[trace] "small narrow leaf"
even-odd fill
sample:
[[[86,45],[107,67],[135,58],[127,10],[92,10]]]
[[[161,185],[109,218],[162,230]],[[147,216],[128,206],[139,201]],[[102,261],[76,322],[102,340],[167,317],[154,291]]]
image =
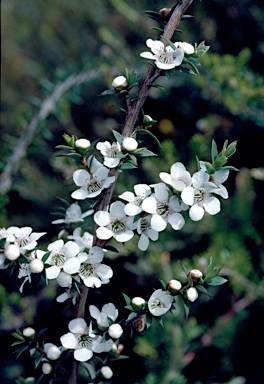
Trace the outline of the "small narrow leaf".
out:
[[[131,163],[124,163],[118,168],[123,171],[134,169],[138,168],[137,167]]]
[[[174,50],[176,50],[176,46],[168,39],[167,38],[163,38],[166,43]]]
[[[150,136],[159,146],[160,147],[162,147],[160,142],[156,136],[149,131],[147,130],[140,129],[136,131],[137,134],[137,138],[139,136],[146,135]]]
[[[189,270],[184,266],[182,262],[180,262],[180,264],[183,270],[186,275],[187,277],[189,273]]]
[[[211,286],[216,286],[221,285],[228,281],[228,280],[220,276],[217,276],[208,281],[206,281],[206,285],[207,284]]]
[[[127,113],[127,111],[123,108],[117,105],[113,104],[112,106],[117,109],[125,113],[126,115]]]
[[[122,143],[124,139],[124,137],[118,132],[114,130],[112,130],[112,132],[115,138],[119,144],[123,144]]]
[[[216,143],[213,139],[212,141],[211,154],[212,162],[214,162],[218,155],[218,152]]]
[[[130,305],[131,301],[132,301],[127,295],[123,293],[123,295],[127,305]]]
[[[107,90],[105,91],[100,94],[99,95],[99,96],[103,96],[115,94],[117,95],[118,93],[114,90]]]

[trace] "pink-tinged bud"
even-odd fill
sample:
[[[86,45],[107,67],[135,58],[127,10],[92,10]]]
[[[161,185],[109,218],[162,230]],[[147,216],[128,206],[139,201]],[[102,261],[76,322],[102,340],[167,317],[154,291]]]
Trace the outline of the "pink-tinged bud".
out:
[[[121,326],[119,326],[121,325],[116,323],[114,324],[113,324],[109,327],[108,332],[110,337],[116,339],[120,338],[123,333],[123,330]]]
[[[112,85],[115,89],[120,91],[126,89],[128,85],[127,79],[124,76],[120,75],[122,76],[118,76],[113,80]]]
[[[198,292],[196,288],[192,287],[191,286],[188,290],[187,288],[186,295],[187,293],[187,298],[190,302],[194,302],[198,297]]]
[[[35,334],[36,333],[34,328],[30,327],[25,327],[27,328],[24,328],[22,332],[24,336],[29,338],[34,336]]]
[[[20,251],[19,247],[15,244],[10,244],[8,245],[7,245],[4,251],[5,257],[9,260],[13,261],[17,259],[20,255]]]
[[[168,283],[166,288],[172,295],[176,295],[182,287],[182,285],[180,281],[176,280],[172,279],[174,280],[169,281],[169,283]]]
[[[44,262],[43,264],[42,260],[36,259],[34,259],[30,262],[29,267],[32,273],[41,273],[43,271],[44,267]]]
[[[75,147],[81,150],[86,150],[90,148],[91,144],[92,143],[88,140],[83,138],[81,139],[76,140],[75,145]]]
[[[43,363],[42,368],[42,372],[47,375],[51,373],[52,369],[52,368],[51,364],[47,363]]]
[[[139,297],[134,297],[131,302],[131,303],[135,310],[139,311],[143,309],[145,307],[146,303],[146,302],[143,298]]]
[[[110,379],[113,375],[113,372],[109,366],[105,366],[101,368],[101,372],[102,376],[106,379]]]
[[[160,10],[159,13],[164,19],[166,21],[168,21],[170,17],[171,9],[172,8],[164,8]]]
[[[128,137],[124,139],[122,143],[122,148],[129,152],[132,151],[136,150],[138,147],[138,143],[135,139],[131,137]]]
[[[188,275],[188,276],[193,282],[197,282],[199,279],[203,277],[203,276],[202,272],[197,269],[194,269],[190,271]]]

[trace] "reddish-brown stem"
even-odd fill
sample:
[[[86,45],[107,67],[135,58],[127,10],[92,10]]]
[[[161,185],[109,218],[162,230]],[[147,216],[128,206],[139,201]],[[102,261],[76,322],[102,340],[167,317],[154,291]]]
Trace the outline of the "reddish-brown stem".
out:
[[[141,83],[138,93],[139,98],[132,103],[129,103],[127,116],[126,117],[122,132],[123,137],[130,137],[135,127],[138,117],[148,95],[151,86],[156,79],[160,76],[160,72],[157,72],[156,68],[151,65]],[[180,21],[182,16],[193,0],[180,0],[175,8],[165,29],[161,39],[166,44],[164,38],[171,39],[172,36]],[[115,185],[119,172],[111,169],[108,176],[115,176],[115,182],[108,188],[101,201],[97,209],[98,210],[107,210],[110,203]],[[89,288],[84,287],[79,296],[79,300],[76,305],[76,309],[75,313],[76,317],[84,317]],[[73,363],[71,376],[69,380],[69,384],[77,384],[79,363],[75,360]],[[98,239],[95,233],[93,245],[96,246],[103,247],[108,241]]]

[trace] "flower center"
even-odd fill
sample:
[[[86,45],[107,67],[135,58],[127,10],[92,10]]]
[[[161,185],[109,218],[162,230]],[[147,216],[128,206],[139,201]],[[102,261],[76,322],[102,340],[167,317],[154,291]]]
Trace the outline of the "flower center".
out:
[[[126,227],[125,223],[119,219],[116,218],[112,220],[110,224],[111,228],[111,230],[115,233],[120,233],[124,231],[125,231]]]
[[[158,60],[161,62],[165,64],[172,64],[173,62],[173,53],[169,52],[162,52],[160,55],[159,53]]]
[[[117,144],[113,143],[111,147],[108,149],[107,149],[106,153],[106,157],[113,158],[115,158],[118,153],[120,152],[118,148]]]
[[[203,188],[199,188],[201,189],[196,189],[195,191],[194,198],[194,202],[200,205],[202,204],[205,198],[206,192],[207,191]]]
[[[92,178],[89,182],[87,186],[87,189],[88,193],[93,193],[98,191],[98,190],[102,189],[102,185],[101,181],[97,180],[96,178]]]
[[[66,260],[66,259],[65,255],[62,253],[56,253],[51,256],[51,260],[53,265],[57,266],[61,267],[60,266],[64,265],[64,264]]]
[[[94,265],[86,263],[83,263],[80,268],[80,274],[81,276],[86,278],[94,275],[95,271],[95,269]]]
[[[26,236],[22,237],[18,237],[14,236],[16,237],[16,241],[19,247],[23,247],[29,244],[30,242],[30,241],[29,237]]]
[[[142,205],[144,198],[143,196],[137,196],[134,201],[134,204],[139,207]]]
[[[157,205],[157,214],[161,215],[159,216],[167,217],[171,212],[171,210],[168,204],[169,203],[164,202],[164,203],[162,202],[158,202]]]
[[[90,335],[88,335],[84,333],[85,334],[80,334],[78,337],[78,342],[81,347],[83,347],[88,348],[92,346],[93,340],[93,339],[88,336]]]
[[[164,308],[164,304],[158,299],[154,300],[151,304],[151,307],[152,309],[157,308]]]
[[[141,233],[143,233],[147,231],[147,230],[151,228],[150,224],[146,219],[142,218],[140,224],[140,229]]]

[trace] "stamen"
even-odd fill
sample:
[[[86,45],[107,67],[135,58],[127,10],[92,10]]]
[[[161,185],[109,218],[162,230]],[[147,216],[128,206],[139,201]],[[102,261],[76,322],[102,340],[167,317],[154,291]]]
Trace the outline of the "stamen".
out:
[[[140,223],[140,227],[141,233],[143,233],[147,231],[147,230],[151,228],[150,224],[146,219],[142,218]]]
[[[151,307],[152,309],[157,308],[163,308],[164,306],[164,304],[159,300],[158,299],[154,300],[151,304]]]
[[[29,237],[18,237],[14,236],[16,237],[16,241],[19,246],[22,247],[23,247],[29,244],[30,242],[30,241]]]
[[[113,143],[111,147],[112,148],[107,149],[107,157],[111,158],[115,158],[118,153],[120,152],[118,148],[117,144]]]
[[[88,336],[90,335],[88,335],[84,333],[84,334],[79,335],[78,340],[78,342],[81,347],[88,348],[92,346],[93,340],[93,339]]]
[[[51,258],[52,264],[56,266],[60,266],[64,265],[64,264],[66,260],[66,258],[64,254],[62,253],[57,253],[51,256]]]
[[[98,180],[94,178],[92,178],[89,182],[87,186],[88,193],[92,193],[96,192],[101,189],[102,189],[102,185],[101,181]]]
[[[202,203],[204,200],[206,192],[206,190],[202,188],[198,189],[195,190],[194,199],[195,203]]]
[[[111,228],[114,233],[119,233],[123,232],[126,228],[126,226],[124,222],[119,219],[116,218],[112,220],[110,224]]]
[[[167,217],[171,212],[170,208],[167,203],[158,202],[157,205],[157,212],[160,216],[164,216]]]
[[[95,267],[91,264],[86,263],[82,263],[80,269],[80,275],[86,278],[87,277],[93,276],[95,271]]]

